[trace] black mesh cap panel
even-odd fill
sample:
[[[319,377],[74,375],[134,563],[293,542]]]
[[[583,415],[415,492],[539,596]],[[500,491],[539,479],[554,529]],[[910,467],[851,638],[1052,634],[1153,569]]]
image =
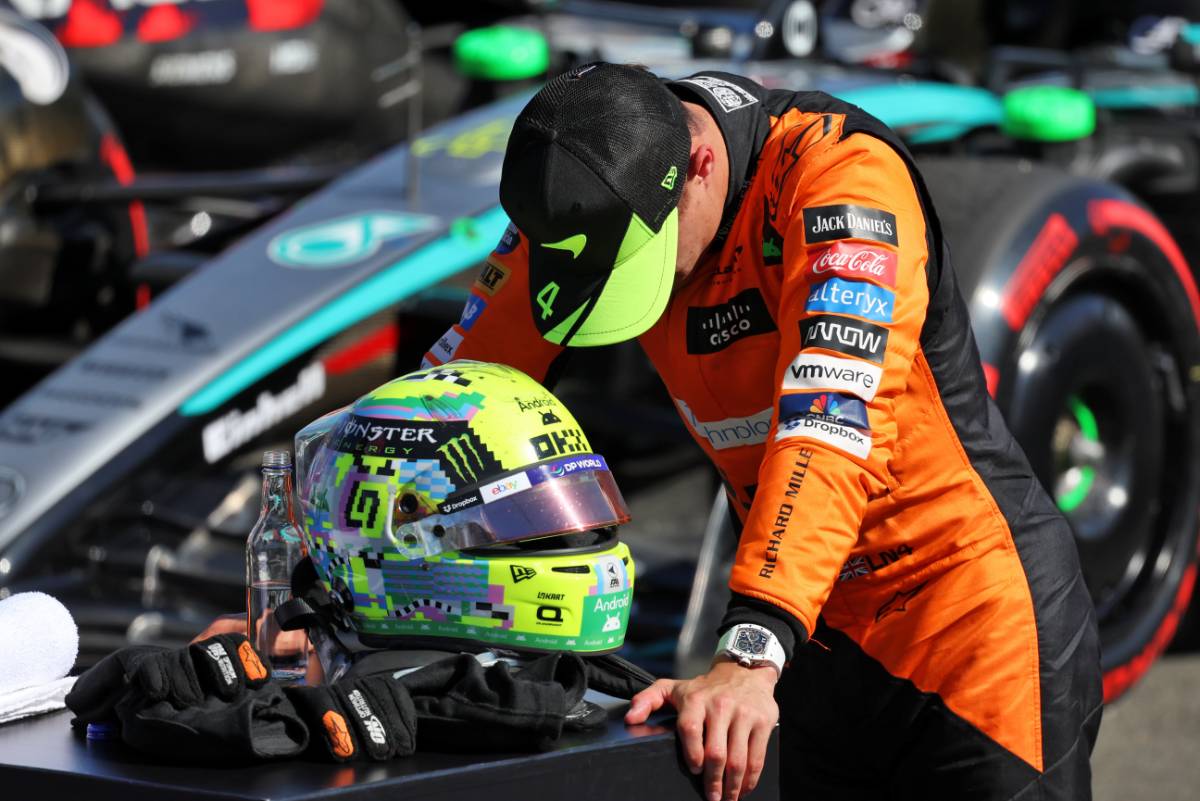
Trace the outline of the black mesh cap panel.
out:
[[[683,105],[656,76],[640,68],[594,62],[552,79],[525,107],[514,124],[504,163],[500,191],[501,203],[518,228],[543,233],[546,238],[571,235],[582,217],[609,217],[618,211],[604,206],[617,203],[625,219],[633,212],[656,233],[678,203],[686,176],[691,141]],[[609,191],[557,183],[546,184],[544,169],[539,173],[536,154],[551,152],[550,143],[568,153]],[[601,202],[591,209],[578,201],[581,194]],[[673,166],[677,174],[670,189],[662,184]]]

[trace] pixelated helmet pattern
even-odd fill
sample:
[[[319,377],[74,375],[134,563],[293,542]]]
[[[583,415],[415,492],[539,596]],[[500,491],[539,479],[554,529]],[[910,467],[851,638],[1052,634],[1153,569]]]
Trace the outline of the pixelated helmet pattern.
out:
[[[297,481],[306,545],[322,584],[350,607],[348,618],[362,635],[445,637],[538,650],[608,651],[623,641],[632,591],[633,566],[626,547],[615,540],[562,563],[550,542],[514,556],[508,550],[525,541],[616,526],[629,520],[628,511],[602,456],[593,453],[577,422],[555,397],[522,372],[502,365],[461,361],[404,375],[374,390],[350,406],[314,421],[296,436]]]

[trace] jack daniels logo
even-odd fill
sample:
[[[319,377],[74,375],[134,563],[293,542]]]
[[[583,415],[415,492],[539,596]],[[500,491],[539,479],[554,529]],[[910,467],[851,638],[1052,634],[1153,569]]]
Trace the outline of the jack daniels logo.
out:
[[[502,467],[494,455],[471,429],[467,421],[412,421],[372,418],[352,415],[337,432],[332,444],[336,451],[360,455],[407,459],[438,459],[444,471],[458,488],[477,483],[500,471]]]

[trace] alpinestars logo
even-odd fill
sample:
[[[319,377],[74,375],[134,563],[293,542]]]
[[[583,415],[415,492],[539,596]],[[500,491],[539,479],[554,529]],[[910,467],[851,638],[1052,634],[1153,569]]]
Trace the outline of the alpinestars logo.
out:
[[[844,239],[867,239],[886,243],[894,246],[898,245],[895,214],[868,207],[848,204],[804,208],[803,213],[807,244]]]
[[[884,327],[865,322],[853,321],[843,317],[828,315],[818,315],[800,321],[802,348],[818,347],[865,359],[877,364],[883,363],[889,332]]]
[[[775,325],[758,288],[749,288],[724,303],[716,306],[688,308],[686,328],[687,350],[688,354],[709,354],[721,351],[743,338],[774,331]]]

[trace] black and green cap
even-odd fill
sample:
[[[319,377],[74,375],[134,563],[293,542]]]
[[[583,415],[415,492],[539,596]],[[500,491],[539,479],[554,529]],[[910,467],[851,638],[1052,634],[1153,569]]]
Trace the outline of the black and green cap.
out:
[[[678,231],[678,204],[685,182],[691,142],[683,106],[656,76],[640,68],[599,62],[585,65],[553,79],[536,94],[518,116],[508,142],[500,186],[500,201],[507,214],[529,241],[531,307],[535,323],[545,339],[560,345],[589,346],[609,344],[637,337],[655,324],[668,303],[674,278]]]

